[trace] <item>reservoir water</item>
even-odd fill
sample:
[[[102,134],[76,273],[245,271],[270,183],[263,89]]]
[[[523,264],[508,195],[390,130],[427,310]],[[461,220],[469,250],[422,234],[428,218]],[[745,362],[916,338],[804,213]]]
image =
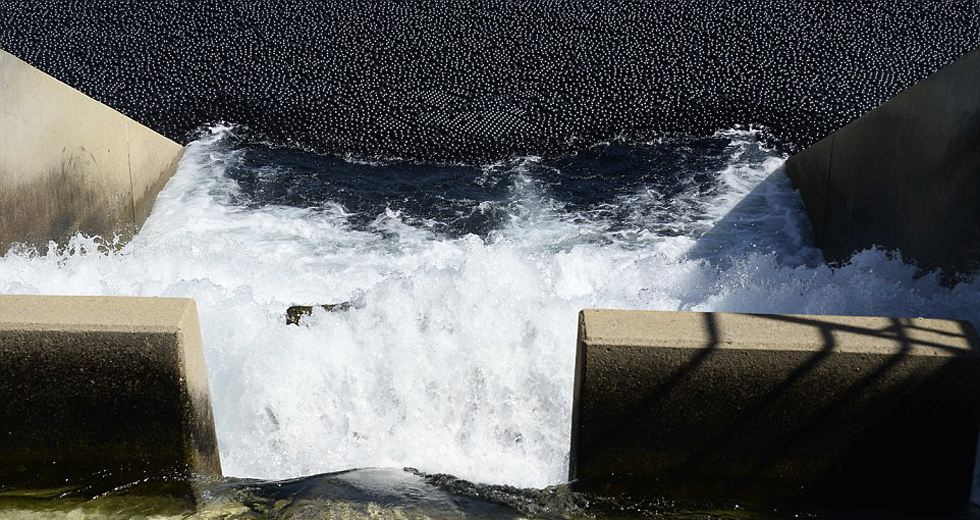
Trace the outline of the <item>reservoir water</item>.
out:
[[[356,468],[413,468],[453,492],[525,504],[549,503],[538,514],[572,512],[561,490],[519,492],[503,486],[539,490],[564,483],[567,473],[577,311],[588,307],[678,310],[941,317],[967,319],[980,326],[980,280],[943,288],[936,274],[920,275],[896,254],[875,249],[857,252],[846,265],[828,266],[814,247],[802,201],[783,173],[784,157],[761,144],[756,130],[735,129],[700,138],[668,134],[649,142],[603,141],[581,151],[546,157],[522,156],[487,165],[409,163],[401,160],[319,155],[239,137],[234,127],[215,125],[194,140],[138,237],[115,250],[99,252],[103,239],[79,236],[60,252],[44,256],[16,247],[0,257],[0,293],[194,297],[198,304],[224,474],[240,478],[301,480],[259,485],[236,479],[216,484],[216,497],[248,489],[274,504],[276,493],[304,494],[333,482],[308,476]],[[385,482],[386,489],[422,485],[423,476],[397,471],[385,474],[354,472],[357,482]],[[285,309],[291,305],[350,303],[334,313],[317,309],[298,326],[285,324]],[[665,511],[692,518],[670,504],[631,505],[635,512]]]

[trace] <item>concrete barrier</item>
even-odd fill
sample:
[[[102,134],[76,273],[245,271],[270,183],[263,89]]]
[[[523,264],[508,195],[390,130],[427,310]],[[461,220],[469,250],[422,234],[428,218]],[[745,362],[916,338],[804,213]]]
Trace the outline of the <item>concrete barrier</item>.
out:
[[[99,491],[139,481],[159,481],[184,491],[186,479],[193,473],[221,474],[196,308],[193,299],[21,296],[0,295],[0,418],[0,490],[67,488]]]
[[[817,504],[962,506],[970,497],[980,413],[980,339],[969,323],[945,320],[636,311],[584,310],[580,316],[569,476],[582,490],[640,493],[701,500],[724,497],[760,504],[805,500]]]
[[[898,251],[925,270],[943,269],[946,284],[957,282],[957,274],[968,273],[980,267],[980,96],[980,48],[968,54],[787,161],[788,175],[801,191],[814,228],[816,242],[830,261],[846,261],[855,252],[875,245]]]
[[[112,238],[116,233],[124,240],[130,238],[147,218],[157,194],[174,172],[183,151],[181,146],[56,80],[6,52],[0,50],[0,255],[15,243],[22,243],[45,251],[49,241],[63,243],[77,232]]]

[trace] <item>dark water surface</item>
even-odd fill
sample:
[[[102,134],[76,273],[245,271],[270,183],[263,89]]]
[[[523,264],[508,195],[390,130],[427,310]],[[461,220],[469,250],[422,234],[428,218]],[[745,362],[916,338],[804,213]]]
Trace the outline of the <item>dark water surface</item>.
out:
[[[668,202],[686,193],[698,199],[715,191],[715,173],[725,167],[731,158],[730,144],[726,139],[706,138],[665,137],[645,146],[622,142],[600,143],[585,150],[552,158],[520,157],[483,166],[427,164],[392,160],[316,155],[296,150],[273,148],[259,143],[240,147],[241,158],[227,170],[227,175],[241,188],[232,202],[252,208],[274,205],[314,208],[337,203],[344,208],[354,229],[366,230],[376,217],[395,210],[409,224],[429,227],[445,237],[456,238],[471,234],[487,239],[493,231],[505,227],[513,209],[513,194],[521,182],[533,182],[549,207],[571,219],[586,219],[604,224],[607,232],[638,224],[632,213],[637,209],[621,202],[639,192],[653,191]],[[659,232],[675,224],[680,214],[664,209],[642,223]]]

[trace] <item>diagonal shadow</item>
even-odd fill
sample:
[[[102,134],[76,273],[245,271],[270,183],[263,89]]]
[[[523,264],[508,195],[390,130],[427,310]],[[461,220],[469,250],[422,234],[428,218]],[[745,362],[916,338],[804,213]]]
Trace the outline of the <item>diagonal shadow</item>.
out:
[[[591,446],[585,446],[579,450],[580,454],[584,452],[591,455],[584,457],[579,456],[578,463],[582,465],[588,464],[591,458],[600,451],[594,448],[604,446],[627,430],[629,425],[635,422],[637,418],[661,399],[708,358],[713,354],[720,340],[716,316],[712,313],[704,313],[704,326],[709,338],[705,346],[699,350],[691,360],[672,374],[670,378],[652,388],[650,393],[634,406],[632,412],[626,414],[607,428],[603,434],[591,440]]]
[[[891,326],[880,329],[874,329],[843,324],[825,322],[794,315],[774,315],[755,315],[769,320],[793,323],[821,328],[828,325],[831,330],[892,340],[908,346],[920,346],[940,349],[952,353],[961,353],[962,349],[927,340],[909,338],[906,331],[910,329],[929,331],[933,333],[941,332],[934,329],[930,329],[901,322],[904,318],[891,318]],[[964,338],[972,346],[977,345],[975,334],[972,334],[967,326],[961,324],[961,334],[942,332],[942,334],[951,337]]]
[[[765,409],[776,401],[791,387],[813,370],[832,352],[836,344],[833,335],[832,329],[825,327],[820,327],[820,332],[823,339],[822,347],[771,390],[738,415],[728,426],[705,444],[703,448],[694,454],[675,471],[675,477],[686,475],[699,468],[708,457],[718,451],[738,431],[742,429]]]
[[[850,386],[847,391],[817,414],[808,422],[784,434],[781,441],[772,447],[769,456],[750,469],[735,487],[744,487],[759,477],[787,454],[793,445],[806,436],[806,432],[813,431],[833,417],[835,413],[841,410],[908,357],[913,341],[909,339],[900,320],[892,319],[892,326],[885,330],[895,333],[883,336],[896,340],[899,350],[886,358],[885,362]],[[833,331],[844,327],[829,326],[824,322],[813,320],[802,320],[820,324],[821,333],[825,338],[824,349],[832,350],[834,346],[833,339]],[[782,316],[776,316],[768,319],[781,320]],[[846,327],[850,330],[855,327]]]
[[[945,362],[929,367],[911,366],[902,362],[910,358],[913,347],[925,347],[953,354],[976,358],[980,351],[976,332],[965,322],[960,323],[958,332],[913,324],[909,319],[891,318],[884,327],[869,327],[828,321],[819,317],[772,315],[751,315],[758,319],[792,324],[817,330],[821,339],[817,350],[798,351],[789,373],[758,394],[749,393],[735,415],[721,424],[722,430],[691,447],[697,451],[665,468],[662,484],[669,486],[718,478],[711,465],[723,461],[728,454],[748,454],[747,465],[732,473],[727,484],[729,493],[754,493],[760,491],[759,485],[780,479],[776,465],[794,461],[803,453],[804,475],[816,475],[841,457],[852,457],[853,442],[864,442],[868,432],[890,417],[916,387],[932,380],[936,370],[944,370]],[[702,312],[705,344],[683,362],[599,434],[594,434],[580,452],[586,456],[579,461],[583,464],[600,457],[604,446],[617,444],[618,439],[649,419],[650,410],[669,406],[676,409],[668,394],[698,377],[695,373],[728,341],[722,336],[720,315]],[[846,378],[846,389],[840,382],[833,384],[825,397],[814,401],[820,408],[791,413],[783,430],[769,426],[773,410],[784,408],[786,397],[806,392],[806,381],[840,346],[839,333],[883,339],[895,346],[894,350],[881,353],[846,352],[841,355],[873,356],[873,363],[859,365],[873,369]],[[945,337],[965,339],[969,349],[953,347],[912,331],[920,331]],[[825,458],[821,458],[820,442],[834,442],[838,433],[833,421],[842,417],[847,418],[841,431],[845,443],[829,445]],[[759,429],[769,432],[764,446],[752,439],[752,432]],[[870,390],[874,404],[865,410],[864,394]],[[892,375],[899,366],[904,372]],[[886,386],[876,389],[876,385],[883,381]],[[956,442],[963,444],[960,434]]]
[[[889,326],[877,329],[834,323],[799,316],[755,315],[761,319],[789,322],[819,329],[822,342],[820,349],[775,386],[741,412],[720,432],[707,441],[702,447],[668,475],[668,479],[682,479],[711,470],[706,464],[716,455],[725,455],[725,446],[744,441],[751,425],[767,420],[767,415],[792,387],[801,383],[808,374],[816,369],[838,346],[833,333],[842,332],[884,338],[896,344],[896,352],[882,356],[884,362],[849,385],[846,391],[813,415],[806,414],[807,421],[766,441],[774,443],[765,448],[765,457],[731,482],[730,492],[736,493],[743,492],[765,481],[766,473],[782,461],[801,443],[814,442],[807,437],[827,426],[863,394],[903,363],[909,357],[912,346],[927,346],[958,354],[975,355],[980,345],[973,330],[964,323],[960,324],[961,334],[940,330],[944,335],[964,338],[970,346],[969,351],[910,337],[907,330],[932,329],[913,326],[907,320],[892,318]],[[931,371],[920,367],[903,376],[903,382],[894,387],[875,409],[875,416],[862,423],[852,437],[858,440],[880,420],[890,415],[912,388],[924,381]],[[848,450],[843,446],[840,456]]]

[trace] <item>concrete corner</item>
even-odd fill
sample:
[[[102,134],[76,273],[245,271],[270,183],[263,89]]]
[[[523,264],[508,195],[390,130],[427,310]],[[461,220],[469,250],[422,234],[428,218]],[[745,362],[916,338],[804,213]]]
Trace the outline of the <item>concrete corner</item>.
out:
[[[569,476],[585,489],[609,492],[625,491],[703,500],[721,496],[761,504],[802,499],[841,505],[904,504],[953,507],[970,499],[980,411],[980,339],[968,323],[948,320],[639,311],[584,310],[580,316]]]
[[[220,474],[221,470],[214,428],[207,377],[195,303],[189,299],[26,296],[0,296],[0,403],[0,487],[10,490],[39,488],[106,489],[143,480],[183,483],[191,474]]]
[[[184,150],[181,146],[123,115],[67,86],[0,49],[0,255],[17,242],[45,251],[49,241],[61,244],[79,232],[111,239],[116,234],[126,241],[136,232],[148,216],[156,195],[173,174]]]

